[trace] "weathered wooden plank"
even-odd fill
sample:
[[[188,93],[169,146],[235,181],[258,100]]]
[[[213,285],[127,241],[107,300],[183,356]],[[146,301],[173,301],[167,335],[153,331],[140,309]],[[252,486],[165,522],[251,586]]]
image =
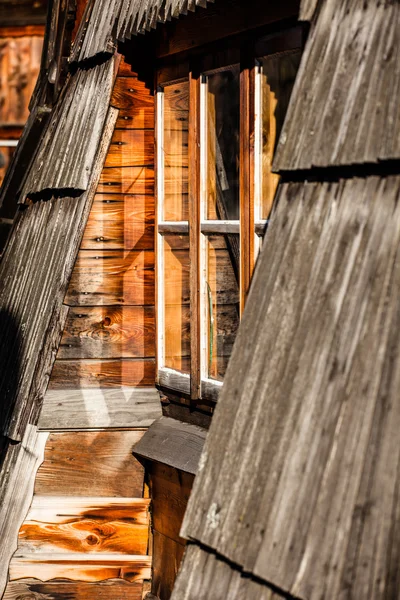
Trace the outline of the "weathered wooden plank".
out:
[[[150,578],[152,558],[147,556],[109,555],[93,558],[85,554],[75,553],[56,558],[52,554],[27,557],[14,557],[10,564],[10,581],[14,581],[19,579],[36,577],[42,581],[47,581],[58,578],[69,579],[76,581],[89,582],[103,581],[104,579],[119,578],[132,582]]]
[[[149,524],[149,500],[133,498],[121,499],[103,498],[43,497],[35,495],[31,507],[18,535],[18,548],[15,557],[40,553],[57,555],[70,552],[87,553],[111,553],[134,555],[147,555]]]
[[[98,193],[114,193],[144,195],[154,195],[154,168],[152,164],[151,166],[129,167],[107,167],[103,168],[97,190]]]
[[[152,166],[154,162],[154,132],[151,130],[139,130],[117,129],[114,132],[104,166],[107,167],[131,167]]]
[[[78,255],[65,299],[66,304],[72,306],[76,305],[87,306],[123,304],[134,305],[154,305],[154,253],[150,251],[108,251],[100,250],[96,252],[81,250]]]
[[[140,81],[137,77],[124,77],[118,76],[116,80],[111,99],[111,105],[119,109],[119,116],[117,122],[117,127],[127,129],[154,129],[154,97],[145,83]]]
[[[134,454],[147,460],[156,461],[166,464],[188,473],[196,474],[207,431],[197,426],[165,417],[161,417],[160,419],[153,423],[140,440],[134,447]]]
[[[179,536],[184,515],[194,480],[194,475],[190,473],[186,473],[164,464],[157,462],[153,462],[149,466],[151,498],[152,500],[152,521],[153,527],[156,531],[184,546],[185,540]]]
[[[7,581],[7,572],[10,559],[17,547],[18,531],[27,512],[32,498],[36,472],[43,459],[45,447],[48,438],[48,434],[44,432],[38,432],[36,427],[28,425],[22,443],[8,447],[2,464],[0,508],[0,597],[4,591]]]
[[[41,496],[80,496],[117,497],[124,498],[141,497],[143,492],[143,468],[132,455],[132,447],[143,436],[143,431],[135,430],[122,431],[83,432],[51,433],[46,446],[44,461],[36,476],[35,493]]]
[[[158,598],[169,598],[171,594],[183,555],[186,546],[180,544],[173,540],[155,531],[154,530],[153,547],[154,551],[153,560],[153,572],[152,591]]]
[[[123,600],[142,600],[142,591],[143,585],[140,580],[130,583],[120,579],[106,580],[99,583],[90,583],[69,581],[49,582],[43,582],[37,579],[23,579],[13,582],[9,582],[4,595],[3,600],[16,600],[24,598],[31,600]]]
[[[96,194],[80,249],[90,250],[99,249],[152,250],[154,246],[154,198],[150,196],[101,194]]]
[[[108,388],[113,388],[121,386],[135,387],[140,386],[154,386],[155,378],[155,359],[114,359],[92,360],[81,359],[79,360],[60,360],[55,361],[49,385],[49,389],[72,389],[95,388],[99,389]]]
[[[161,405],[158,391],[153,388],[143,388],[119,387],[121,388],[101,389],[48,390],[45,398],[38,425],[39,429],[73,429],[119,427],[149,427],[155,419],[161,417]]]
[[[71,307],[57,355],[59,359],[66,358],[74,359],[81,358],[140,358],[155,357],[155,323],[154,306],[142,307],[132,306],[106,307]]]

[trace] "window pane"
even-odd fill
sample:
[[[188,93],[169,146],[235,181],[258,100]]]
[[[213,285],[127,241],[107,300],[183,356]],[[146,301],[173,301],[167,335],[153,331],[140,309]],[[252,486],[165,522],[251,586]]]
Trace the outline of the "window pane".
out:
[[[206,358],[209,378],[223,380],[227,364],[229,359],[239,323],[240,298],[239,289],[239,257],[238,253],[239,239],[239,234],[208,236],[206,240],[207,263],[205,289],[206,322],[205,326],[206,350]]]
[[[236,65],[206,76],[205,80],[207,88],[205,108],[207,148],[206,164],[202,167],[206,169],[205,179],[207,202],[207,219],[234,220],[239,219],[239,145],[240,109],[239,66]]]
[[[261,79],[259,87],[261,116],[259,123],[259,138],[261,157],[259,168],[256,174],[256,197],[259,196],[259,218],[267,219],[271,209],[277,185],[279,180],[279,176],[271,172],[271,168],[275,149],[282,127],[288,106],[291,93],[300,61],[301,54],[299,50],[290,53],[265,57],[260,59],[260,75]]]
[[[189,235],[167,235],[163,237],[164,253],[164,349],[165,355],[164,366],[186,373],[190,373],[190,307],[189,270]]]
[[[189,108],[189,82],[178,83],[164,87],[164,116],[163,147],[164,169],[164,206],[163,219],[175,221],[188,220],[188,130]]]

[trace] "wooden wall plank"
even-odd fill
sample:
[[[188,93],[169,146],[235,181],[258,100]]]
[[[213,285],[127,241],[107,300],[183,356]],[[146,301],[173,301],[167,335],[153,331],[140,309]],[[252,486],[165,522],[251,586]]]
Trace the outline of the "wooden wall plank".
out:
[[[152,250],[154,246],[154,198],[150,196],[103,194],[96,194],[81,245],[81,249],[94,250],[101,249]]]
[[[80,432],[50,433],[46,447],[44,461],[37,474],[35,489],[36,494],[42,496],[78,496],[119,497],[124,498],[141,497],[143,493],[143,468],[140,464],[132,455],[132,447],[143,436],[143,431],[135,430],[122,431]]]
[[[38,425],[39,429],[73,429],[119,427],[149,427],[156,419],[161,417],[161,407],[159,393],[155,388],[129,387],[106,389],[49,390],[45,397]]]
[[[183,555],[185,548],[186,547],[156,531],[154,532],[153,555],[153,571],[152,592],[158,597],[164,600],[170,597]]]
[[[106,388],[114,388],[120,386],[129,386],[133,387],[142,386],[154,386],[155,378],[155,359],[114,359],[92,360],[81,359],[79,360],[56,360],[53,368],[52,375],[49,386],[50,389],[71,389],[95,388],[99,389]]]
[[[43,582],[37,579],[23,579],[15,582],[9,582],[3,598],[3,600],[19,600],[17,599],[35,600],[78,600],[142,600],[142,593],[143,585],[141,581],[129,583],[120,579],[109,580],[98,583],[89,583],[68,581],[58,582]]]
[[[151,130],[141,130],[115,129],[105,163],[104,167],[148,166],[152,166],[154,162],[154,132]]]
[[[127,581],[138,581],[149,578],[151,574],[151,557],[143,556],[111,555],[105,555],[101,557],[92,558],[87,555],[77,553],[54,559],[52,555],[44,555],[28,557],[14,557],[10,564],[10,581],[14,581],[19,579],[36,577],[43,581],[46,581],[59,578],[90,582],[102,581],[111,578],[121,578]]]
[[[151,164],[150,166],[142,166],[136,167],[132,166],[124,167],[105,167],[101,173],[100,180],[97,190],[98,193],[117,193],[128,194],[147,195],[154,196],[154,168]]]
[[[35,497],[28,514],[19,532],[17,556],[44,553],[56,555],[71,552],[128,554],[133,555],[147,555],[149,524],[149,500],[131,498],[123,500],[111,498]]]
[[[58,352],[58,358],[69,358],[73,359],[82,358],[130,358],[155,357],[155,321],[154,306],[110,306],[112,307],[71,307]]]
[[[164,535],[178,543],[184,545],[185,541],[179,534],[184,515],[191,491],[194,479],[194,475],[187,473],[181,472],[174,468],[160,463],[153,463],[149,466],[152,504],[152,520],[154,529]]]
[[[117,125],[118,128],[131,129],[154,129],[154,97],[145,83],[141,81],[136,77],[118,77],[116,80],[110,104],[120,110]]]
[[[75,306],[117,305],[124,304],[135,305],[154,304],[154,253],[150,251],[104,251],[100,250],[96,252],[80,250],[78,256],[65,300],[66,305]]]

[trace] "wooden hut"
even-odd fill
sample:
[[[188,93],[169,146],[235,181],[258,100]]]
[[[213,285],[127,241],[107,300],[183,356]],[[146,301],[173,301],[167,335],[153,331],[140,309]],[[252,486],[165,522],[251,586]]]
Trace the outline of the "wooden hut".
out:
[[[371,598],[391,600],[399,596],[397,557],[398,376],[399,192],[399,3],[391,0],[302,0],[214,0],[51,0],[41,66],[28,120],[1,189],[2,210],[16,216],[0,264],[0,407],[1,461],[0,484],[0,592],[6,600],[56,598],[141,600],[146,596],[174,600]]]

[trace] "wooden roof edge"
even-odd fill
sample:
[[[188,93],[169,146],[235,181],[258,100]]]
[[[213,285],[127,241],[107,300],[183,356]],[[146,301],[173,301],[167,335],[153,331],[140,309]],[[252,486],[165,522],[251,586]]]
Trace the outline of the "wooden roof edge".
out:
[[[182,471],[196,475],[207,432],[208,431],[198,426],[167,417],[163,416],[154,422],[133,449],[133,453],[138,459],[153,462],[158,462],[175,468]]]

